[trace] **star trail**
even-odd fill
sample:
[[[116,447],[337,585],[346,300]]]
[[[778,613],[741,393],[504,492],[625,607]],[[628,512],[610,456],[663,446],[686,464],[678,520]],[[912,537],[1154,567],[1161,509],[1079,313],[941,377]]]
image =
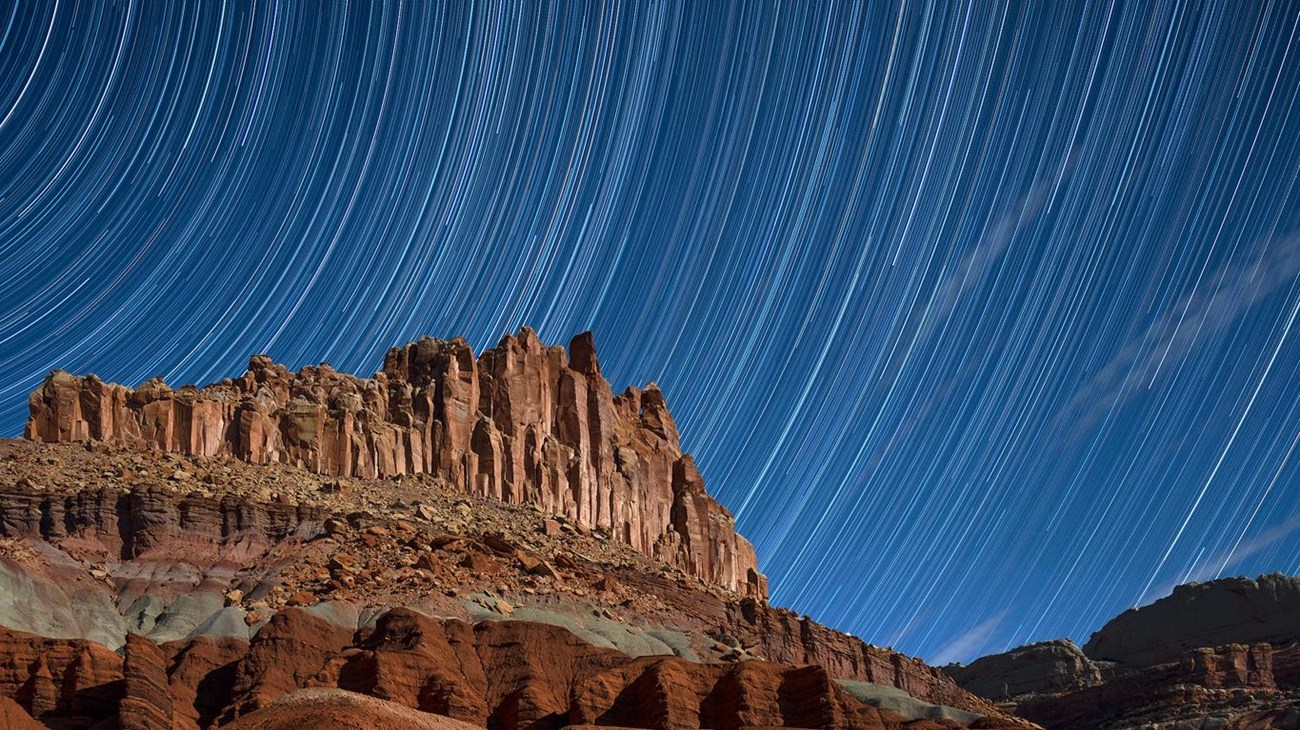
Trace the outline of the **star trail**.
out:
[[[614,387],[658,381],[714,494],[735,513],[773,583],[773,601],[870,640],[944,663],[1060,635],[1083,640],[1108,617],[1187,581],[1300,567],[1300,3],[770,3],[100,2],[0,3],[0,434],[20,434],[29,391],[54,367],[134,385],[157,374],[173,385],[239,374],[251,353],[264,352],[294,367],[325,360],[342,369],[372,373],[386,348],[426,333],[488,345],[527,322],[553,343],[591,328]]]

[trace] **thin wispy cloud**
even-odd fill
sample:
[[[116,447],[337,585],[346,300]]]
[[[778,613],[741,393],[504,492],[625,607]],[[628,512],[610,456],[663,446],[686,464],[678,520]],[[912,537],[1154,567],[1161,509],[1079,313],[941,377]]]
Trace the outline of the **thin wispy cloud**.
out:
[[[949,317],[967,291],[984,280],[1002,255],[1014,240],[1019,230],[1039,214],[1044,205],[1071,176],[1078,160],[1078,151],[1074,150],[1064,159],[1059,168],[1047,177],[1038,181],[1028,193],[1023,196],[1011,210],[989,228],[976,247],[967,254],[948,277],[938,284],[926,317],[926,325],[920,336],[921,340],[927,337]]]
[[[1129,339],[1106,365],[1099,369],[1089,382],[1079,389],[1061,413],[1061,418],[1073,420],[1080,429],[1088,429],[1102,419],[1106,413],[1157,382],[1162,372],[1167,372],[1192,353],[1198,346],[1230,327],[1259,302],[1292,282],[1300,271],[1300,233],[1293,233],[1269,247],[1265,254],[1248,264],[1227,264],[1204,279],[1207,284],[1184,297],[1168,309],[1140,334]]]
[[[983,654],[998,628],[1009,611],[1004,610],[979,623],[952,639],[932,656],[930,663],[937,666],[955,662],[966,662]]]

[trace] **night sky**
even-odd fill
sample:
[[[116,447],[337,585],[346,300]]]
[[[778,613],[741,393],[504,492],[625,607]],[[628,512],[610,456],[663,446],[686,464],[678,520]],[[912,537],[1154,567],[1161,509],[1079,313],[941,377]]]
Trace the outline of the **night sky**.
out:
[[[743,3],[497,4],[0,0],[0,434],[20,434],[29,391],[55,366],[134,385],[157,373],[176,385],[240,374],[250,354],[264,351],[293,367],[326,360],[342,369],[374,372],[386,347],[426,334],[488,345],[527,322],[554,343],[591,328],[614,387],[658,381],[711,488],[755,543],[777,602],[875,642],[943,663],[1063,634],[1081,641],[1113,614],[1162,595],[1179,582],[1300,567],[1300,2],[956,4]]]

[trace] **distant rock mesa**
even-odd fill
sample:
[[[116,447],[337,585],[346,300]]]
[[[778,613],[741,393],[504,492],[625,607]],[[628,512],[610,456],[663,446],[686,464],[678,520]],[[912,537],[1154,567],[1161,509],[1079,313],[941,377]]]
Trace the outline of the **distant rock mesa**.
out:
[[[692,456],[683,452],[662,392],[654,384],[615,395],[600,370],[591,333],[578,334],[568,347],[544,346],[534,331],[526,327],[476,357],[464,339],[445,341],[427,338],[388,351],[382,370],[369,379],[341,373],[324,364],[293,373],[262,355],[252,357],[245,375],[207,386],[173,389],[156,377],[135,389],[55,370],[30,397],[26,438],[47,443],[97,440],[131,448],[204,457],[228,455],[256,464],[286,463],[323,475],[386,478],[425,473],[444,478],[457,490],[519,504],[531,504],[591,528],[603,530],[642,553],[745,596],[766,599],[767,587],[751,544],[735,532],[734,518],[708,494]]]
[[[1175,660],[1192,649],[1235,643],[1286,643],[1300,640],[1300,578],[1273,573],[1256,578],[1236,577],[1177,586],[1170,595],[1140,608],[1130,609],[1108,621],[1104,627],[1092,635],[1082,650],[1094,659],[1116,661],[1131,665],[1148,665]]]
[[[1175,587],[1171,595],[1113,618],[1081,649],[1068,639],[1037,643],[979,659],[967,666],[951,665],[943,669],[964,688],[1014,711],[1017,715],[1052,729],[1133,728],[1292,730],[1300,727],[1300,578],[1275,573],[1254,578],[1236,577]]]

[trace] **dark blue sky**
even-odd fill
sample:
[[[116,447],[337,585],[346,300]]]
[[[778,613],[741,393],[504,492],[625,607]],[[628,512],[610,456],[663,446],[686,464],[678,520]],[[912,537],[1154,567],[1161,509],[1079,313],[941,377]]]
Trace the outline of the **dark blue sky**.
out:
[[[20,433],[27,392],[54,366],[133,384],[158,373],[177,384],[241,373],[248,354],[265,351],[293,366],[325,359],[342,368],[373,372],[385,347],[416,337],[465,335],[480,347],[527,322],[552,342],[592,328],[613,385],[659,381],[715,495],[736,512],[774,583],[774,600],[866,638],[941,662],[1064,634],[1083,639],[1109,616],[1189,579],[1300,568],[1300,187],[1300,2],[975,4],[717,3],[593,5],[464,3],[28,2],[0,4],[0,433]]]

